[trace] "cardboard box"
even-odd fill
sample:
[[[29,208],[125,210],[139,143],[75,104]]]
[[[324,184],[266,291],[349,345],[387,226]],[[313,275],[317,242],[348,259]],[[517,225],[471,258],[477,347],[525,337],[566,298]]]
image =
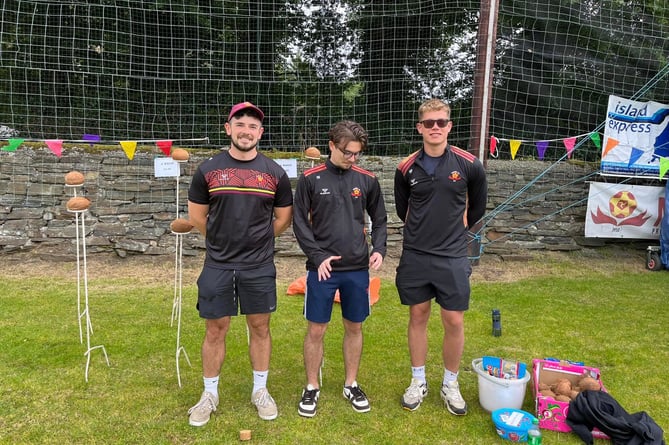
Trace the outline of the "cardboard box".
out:
[[[539,383],[551,385],[561,378],[567,378],[574,386],[585,375],[595,378],[602,386],[602,390],[607,391],[602,383],[599,369],[571,362],[548,359],[533,359],[532,383],[536,404],[536,415],[539,420],[539,428],[563,432],[571,432],[571,428],[567,425],[566,420],[569,406],[569,402],[558,401],[551,397],[545,397],[539,393]],[[610,439],[607,435],[595,428],[593,432],[593,437],[601,439]]]

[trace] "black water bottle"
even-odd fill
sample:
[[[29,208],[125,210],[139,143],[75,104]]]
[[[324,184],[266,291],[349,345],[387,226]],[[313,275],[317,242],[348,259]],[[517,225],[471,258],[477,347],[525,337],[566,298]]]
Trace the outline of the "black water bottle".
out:
[[[502,335],[501,317],[501,313],[499,309],[493,309],[492,312],[492,335],[496,337],[498,337]]]

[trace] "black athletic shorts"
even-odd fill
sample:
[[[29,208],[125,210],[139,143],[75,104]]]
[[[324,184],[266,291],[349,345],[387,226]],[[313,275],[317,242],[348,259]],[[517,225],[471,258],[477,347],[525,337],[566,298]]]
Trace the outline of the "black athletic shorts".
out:
[[[198,287],[198,297],[197,308],[201,317],[207,319],[216,319],[221,317],[238,315],[238,311],[242,314],[249,314],[270,313],[275,311],[277,305],[276,282],[276,269],[274,263],[269,263],[255,268],[239,270],[231,269],[222,269],[205,264],[197,281]]]
[[[412,305],[422,303],[435,297],[437,303],[445,310],[462,311],[469,309],[470,289],[469,279],[472,271],[470,260],[466,257],[452,258],[426,254],[404,249],[396,273],[396,284],[402,305]]]

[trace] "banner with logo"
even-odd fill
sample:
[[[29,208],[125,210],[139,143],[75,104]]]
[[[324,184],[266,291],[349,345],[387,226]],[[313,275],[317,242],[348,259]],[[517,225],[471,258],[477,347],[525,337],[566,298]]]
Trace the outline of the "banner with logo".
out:
[[[642,102],[626,99],[611,95],[609,99],[602,151],[601,168],[603,174],[623,176],[659,176],[661,158],[669,158],[669,105],[653,102]]]
[[[660,227],[664,211],[665,199],[665,189],[661,186],[656,187],[648,186],[602,183],[590,183],[585,226],[585,237],[601,238],[659,239]]]

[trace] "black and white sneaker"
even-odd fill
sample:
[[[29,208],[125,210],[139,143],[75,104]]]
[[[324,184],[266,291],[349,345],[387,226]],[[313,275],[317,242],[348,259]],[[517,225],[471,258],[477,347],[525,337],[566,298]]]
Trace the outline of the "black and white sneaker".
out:
[[[363,413],[370,411],[370,406],[369,401],[366,395],[362,389],[358,386],[357,382],[353,382],[352,386],[344,386],[343,392],[343,396],[351,402],[352,407],[356,412]]]
[[[401,400],[401,405],[405,410],[414,411],[418,409],[428,392],[428,387],[426,382],[422,382],[414,378],[412,378],[411,384],[406,390]]]
[[[315,388],[311,385],[307,385],[307,387],[303,390],[301,399],[298,405],[298,412],[300,416],[307,417],[311,417],[315,416],[320,390],[317,388]]]

